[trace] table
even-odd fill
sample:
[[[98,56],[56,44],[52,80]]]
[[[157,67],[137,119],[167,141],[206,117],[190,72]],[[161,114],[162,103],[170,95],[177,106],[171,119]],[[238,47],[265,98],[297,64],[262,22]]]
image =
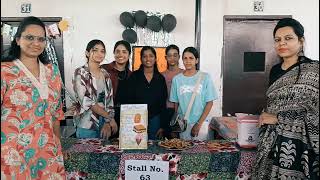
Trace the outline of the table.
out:
[[[227,116],[225,117],[213,117],[210,123],[209,127],[217,132],[222,137],[227,140],[234,142],[236,142],[237,138],[237,122],[236,117],[231,116]],[[256,149],[244,149],[237,146],[240,149],[241,153],[240,161],[238,166],[236,179],[241,179],[245,180],[250,178],[253,164],[256,157]]]
[[[241,151],[241,155],[239,165],[238,164],[237,174],[235,179],[242,180],[247,180],[251,177],[251,173],[254,161],[256,157],[256,150],[248,150],[242,149]]]
[[[196,145],[188,150],[180,151],[170,151],[158,146],[156,141],[149,141],[147,150],[120,150],[117,145],[103,145],[103,142],[99,139],[86,139],[64,138],[61,140],[63,151],[68,153],[68,158],[65,159],[65,167],[68,175],[68,179],[76,179],[82,177],[89,179],[124,179],[124,164],[125,160],[160,160],[169,161],[169,168],[170,180],[191,179],[220,179],[233,179],[235,178],[241,156],[241,151],[232,144],[228,149],[217,150],[213,151],[207,147],[206,142],[198,141],[192,141]],[[213,142],[225,143],[228,141],[222,140]]]

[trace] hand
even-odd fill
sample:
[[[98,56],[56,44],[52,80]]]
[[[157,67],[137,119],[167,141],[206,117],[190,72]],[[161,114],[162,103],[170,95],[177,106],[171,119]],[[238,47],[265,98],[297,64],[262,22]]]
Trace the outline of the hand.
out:
[[[276,115],[264,112],[260,115],[258,125],[258,127],[260,127],[263,125],[268,124],[274,124],[278,123],[278,120]]]
[[[191,131],[191,136],[193,137],[197,137],[199,133],[201,126],[201,124],[197,123],[193,126],[193,127]]]
[[[179,138],[179,133],[173,132],[170,133],[171,137],[172,138]]]
[[[110,122],[110,123],[112,134],[115,134],[118,130],[118,126],[114,119],[113,118]]]
[[[63,151],[62,153],[63,155],[63,159],[66,160],[69,158],[70,154],[67,152]]]
[[[164,136],[164,129],[161,128],[157,131],[156,136],[157,137],[160,139]]]
[[[111,128],[110,123],[105,123],[101,129],[100,133],[100,137],[103,139],[109,139],[109,138],[111,135]]]

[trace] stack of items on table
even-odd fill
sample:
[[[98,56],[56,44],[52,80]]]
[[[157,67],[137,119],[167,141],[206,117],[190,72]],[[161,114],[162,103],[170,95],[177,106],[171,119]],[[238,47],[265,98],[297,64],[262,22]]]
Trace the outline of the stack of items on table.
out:
[[[259,131],[258,127],[257,127],[259,115],[255,115],[240,113],[235,113],[236,116],[220,117],[213,117],[210,123],[209,127],[213,130],[217,132],[222,138],[233,142],[237,142],[238,145],[243,148],[254,148],[257,146]]]

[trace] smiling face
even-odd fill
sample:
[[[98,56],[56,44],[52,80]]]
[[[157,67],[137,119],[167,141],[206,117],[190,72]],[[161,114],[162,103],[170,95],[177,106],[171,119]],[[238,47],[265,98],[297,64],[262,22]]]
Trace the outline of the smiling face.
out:
[[[105,56],[105,50],[104,46],[100,44],[96,44],[89,52],[87,51],[86,50],[86,55],[88,58],[90,62],[100,63],[104,60]]]
[[[124,45],[120,44],[121,45],[118,45],[114,51],[114,57],[116,62],[121,65],[126,64],[129,60],[129,52]]]
[[[192,54],[194,53],[188,52],[184,52],[183,55],[182,60],[183,58],[183,63],[185,67],[186,70],[191,70],[196,69],[196,64],[198,63],[198,59],[196,59],[194,55]]]
[[[304,39],[303,38],[299,39],[297,35],[295,33],[292,27],[286,26],[288,27],[283,27],[278,29],[275,34],[274,41],[275,49],[278,55],[283,58],[289,58],[294,56],[298,56],[298,53],[301,51],[303,44]]]
[[[142,59],[141,60],[144,67],[149,68],[153,67],[156,61],[156,57],[150,49],[146,49],[148,50],[143,51]]]
[[[21,56],[26,56],[32,58],[36,58],[44,51],[46,44],[45,30],[40,26],[38,25],[28,25],[25,29],[21,34],[21,37],[17,38],[16,39],[17,45],[20,46],[21,52]]]

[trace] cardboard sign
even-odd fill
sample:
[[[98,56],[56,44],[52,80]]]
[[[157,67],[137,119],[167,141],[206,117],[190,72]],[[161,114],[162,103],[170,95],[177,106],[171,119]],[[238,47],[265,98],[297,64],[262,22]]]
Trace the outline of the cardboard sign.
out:
[[[121,105],[120,116],[120,122],[119,141],[119,145],[120,149],[147,149],[147,145],[148,137],[147,133],[148,121],[148,117],[147,104],[129,104],[125,105]]]
[[[162,161],[142,160],[126,160],[125,163],[125,179],[128,180],[168,180],[169,178],[169,162],[167,161]]]

